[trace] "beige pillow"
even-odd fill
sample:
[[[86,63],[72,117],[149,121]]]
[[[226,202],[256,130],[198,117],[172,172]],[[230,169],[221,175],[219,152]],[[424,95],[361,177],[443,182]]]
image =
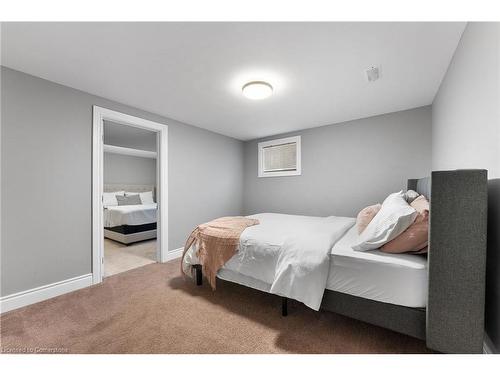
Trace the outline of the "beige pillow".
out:
[[[412,225],[397,237],[382,246],[381,248],[382,252],[393,253],[418,252],[427,247],[428,243],[429,219],[429,211],[427,210],[420,213],[420,211]]]
[[[421,213],[425,211],[429,211],[430,210],[430,206],[429,202],[426,198],[425,196],[421,195],[416,198],[416,199],[412,201],[410,205],[418,212]]]
[[[370,206],[366,207],[359,212],[356,219],[356,224],[358,232],[360,235],[372,220],[375,215],[379,212],[381,208],[381,204],[377,202],[377,204]]]

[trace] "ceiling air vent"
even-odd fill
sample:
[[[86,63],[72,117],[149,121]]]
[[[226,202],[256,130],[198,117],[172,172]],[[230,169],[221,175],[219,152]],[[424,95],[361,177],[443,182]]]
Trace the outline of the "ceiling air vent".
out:
[[[373,82],[379,79],[379,68],[377,67],[372,66],[366,70],[365,71],[368,82]]]

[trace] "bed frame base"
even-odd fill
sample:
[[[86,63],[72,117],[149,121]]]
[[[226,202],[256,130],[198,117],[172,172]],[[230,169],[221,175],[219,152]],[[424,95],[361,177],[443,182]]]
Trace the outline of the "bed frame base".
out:
[[[199,265],[194,265],[192,266],[193,278],[197,286],[201,286],[203,282],[202,270],[202,266],[198,264]]]
[[[333,312],[376,325],[417,338],[425,340],[426,336],[426,309],[412,308],[380,302],[329,290],[326,289],[320,309]],[[202,269],[202,265],[192,265],[194,285],[201,286],[203,278]],[[281,315],[284,317],[288,316],[288,297],[281,297]]]
[[[336,313],[398,332],[420,339],[425,340],[426,336],[426,310],[419,308],[413,308],[381,302],[330,290],[325,290],[321,306],[322,310],[330,311]]]
[[[288,298],[284,297],[282,297],[282,316],[285,317],[288,315]]]
[[[196,265],[192,265],[192,271],[193,279],[194,281],[196,286],[201,286],[203,283],[203,281],[202,266],[198,264]],[[281,315],[285,318],[288,314],[288,298],[284,297],[282,297]]]

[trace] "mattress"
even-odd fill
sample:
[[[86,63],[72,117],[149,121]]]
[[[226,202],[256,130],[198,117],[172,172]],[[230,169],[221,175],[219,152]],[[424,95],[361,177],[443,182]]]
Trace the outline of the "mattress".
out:
[[[259,224],[246,228],[241,235],[237,252],[222,268],[242,274],[269,284],[271,293],[294,299],[317,311],[320,307],[329,272],[331,248],[356,221],[352,218],[331,216],[327,217],[317,217],[268,213],[263,213],[249,216],[259,220]],[[187,252],[182,266],[186,273],[189,269],[189,264],[198,264],[195,258],[196,251],[193,245]]]
[[[427,303],[428,278],[427,273],[427,258],[421,255],[403,254],[388,254],[377,250],[362,252],[352,250],[352,244],[356,242],[358,236],[356,226],[353,226],[332,248],[329,274],[326,289],[364,298],[381,302],[416,308],[425,308]],[[236,255],[219,271],[218,278],[266,292],[270,291],[271,286],[261,271],[253,274],[259,275],[259,279],[240,272],[240,263]]]
[[[157,223],[157,205],[155,202],[154,204],[115,206],[108,206],[104,208],[103,219],[104,227],[115,227],[125,225],[140,225],[152,223]]]
[[[388,254],[377,250],[361,252],[353,250],[351,246],[357,241],[358,237],[357,229],[354,225],[332,248],[331,255],[330,273],[327,282],[327,289],[377,301],[410,307],[422,308],[427,306],[428,277],[427,260],[426,256],[407,254]]]
[[[427,303],[428,278],[427,273],[427,260],[425,256],[408,254],[389,254],[376,250],[361,252],[353,250],[351,246],[357,241],[358,236],[356,226],[351,225],[332,247],[331,250],[326,289],[381,302],[416,308],[425,308]],[[290,225],[282,226],[283,218],[278,216],[271,216],[277,222],[266,220],[266,226],[256,226],[248,228],[243,232],[240,242],[245,244],[245,251],[239,250],[224,266],[218,273],[219,278],[263,291],[270,292],[276,269],[276,261],[286,234],[290,229]],[[185,261],[189,264],[198,264],[194,251],[186,253]]]

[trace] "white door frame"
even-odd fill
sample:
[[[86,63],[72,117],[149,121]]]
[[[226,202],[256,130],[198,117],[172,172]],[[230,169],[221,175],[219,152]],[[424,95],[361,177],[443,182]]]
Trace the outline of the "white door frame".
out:
[[[158,207],[157,258],[161,262],[167,262],[168,244],[168,125],[162,124],[93,105],[93,137],[92,160],[92,284],[102,283],[103,274],[104,238],[102,197],[103,193],[103,136],[104,120],[111,121],[115,123],[154,131],[158,133],[157,142],[157,189],[156,196]]]

